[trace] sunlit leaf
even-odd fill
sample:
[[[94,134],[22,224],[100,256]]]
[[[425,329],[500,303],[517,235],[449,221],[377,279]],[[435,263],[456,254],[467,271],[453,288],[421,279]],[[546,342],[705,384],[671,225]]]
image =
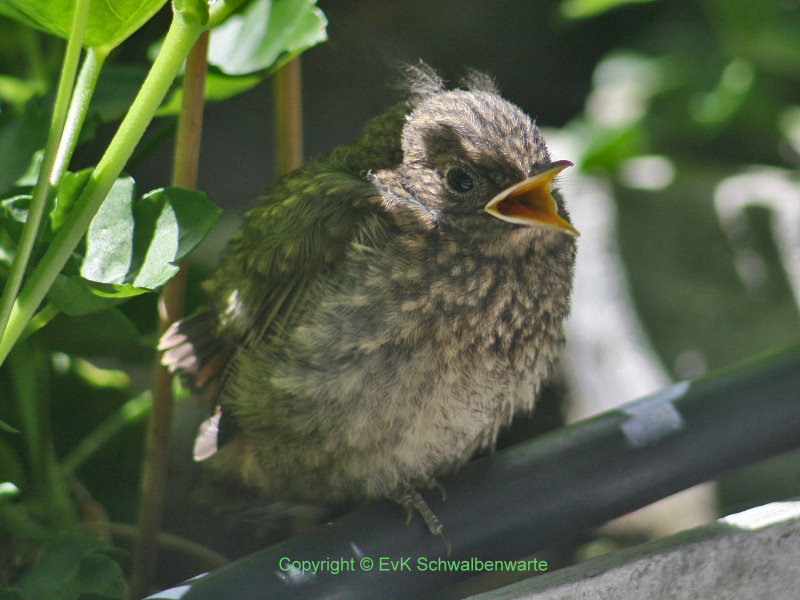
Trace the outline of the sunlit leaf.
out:
[[[275,69],[305,50],[327,39],[326,32],[327,19],[314,0],[256,0],[248,5],[242,12],[234,15],[212,31],[209,46],[209,63],[217,67],[224,73],[232,75],[242,75]]]
[[[51,302],[67,315],[78,316],[108,309],[131,297],[159,288],[178,271],[177,263],[205,237],[219,214],[219,209],[207,201],[201,192],[172,188],[160,189],[149,193],[137,200],[134,180],[126,176],[117,180],[90,225],[86,238],[85,255],[72,258],[53,284],[48,296]],[[88,170],[64,176],[51,217],[51,229],[57,230],[91,174]],[[5,209],[9,216],[24,220],[23,210],[27,207],[25,197],[8,199]],[[4,207],[0,201],[0,217]],[[16,219],[10,219],[13,226]]]
[[[177,263],[203,239],[217,218],[220,210],[205,199],[203,193],[177,188],[165,188],[150,192],[134,203],[134,188],[132,179],[125,178],[118,181],[92,222],[87,233],[86,253],[80,270],[82,276],[88,280],[104,284],[131,285],[137,288],[151,290],[159,288],[178,271]]]
[[[15,195],[0,201],[0,218],[8,221],[12,221],[21,224],[26,223],[29,208],[32,197],[30,194]]]
[[[81,275],[90,280],[105,283],[126,283],[125,279],[133,259],[133,247],[130,241],[133,235],[134,219],[132,207],[135,196],[135,181],[130,177],[120,177],[115,183],[89,226],[86,238],[86,253],[81,269]]]
[[[88,47],[115,47],[133,33],[164,5],[166,0],[115,0],[111,2],[91,2],[83,46]],[[74,0],[0,0],[0,13],[25,24],[66,39],[70,32],[75,4]]]

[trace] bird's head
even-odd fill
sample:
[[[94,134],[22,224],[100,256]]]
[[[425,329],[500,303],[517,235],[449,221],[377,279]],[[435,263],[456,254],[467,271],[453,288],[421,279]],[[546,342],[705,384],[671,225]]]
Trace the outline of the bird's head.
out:
[[[570,224],[562,199],[552,188],[552,180],[572,162],[551,160],[542,135],[534,123],[521,109],[497,95],[484,77],[477,88],[444,91],[441,86],[429,85],[419,97],[402,130],[403,162],[394,168],[373,172],[372,179],[390,210],[405,213],[426,227],[463,233],[507,243],[509,239],[575,237],[579,232]]]

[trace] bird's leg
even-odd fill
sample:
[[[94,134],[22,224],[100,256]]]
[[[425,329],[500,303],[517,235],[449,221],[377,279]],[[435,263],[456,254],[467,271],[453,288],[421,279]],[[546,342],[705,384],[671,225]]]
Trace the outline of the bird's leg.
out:
[[[416,489],[408,487],[391,496],[391,498],[405,507],[407,512],[406,525],[410,524],[415,509],[423,519],[431,534],[441,537],[445,544],[448,556],[451,552],[451,544],[445,533],[443,524],[427,504],[420,492]],[[432,479],[431,485],[438,488],[441,492],[443,502],[446,496],[444,488],[441,484]]]

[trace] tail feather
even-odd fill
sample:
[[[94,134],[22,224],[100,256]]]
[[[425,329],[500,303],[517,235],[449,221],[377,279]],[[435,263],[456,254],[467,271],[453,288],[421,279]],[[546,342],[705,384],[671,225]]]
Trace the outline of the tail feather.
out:
[[[191,388],[202,393],[208,400],[214,400],[228,363],[231,353],[227,345],[215,335],[217,329],[216,316],[210,311],[201,311],[172,324],[162,336],[157,349],[163,352],[161,362],[172,373],[180,375],[185,383]]]

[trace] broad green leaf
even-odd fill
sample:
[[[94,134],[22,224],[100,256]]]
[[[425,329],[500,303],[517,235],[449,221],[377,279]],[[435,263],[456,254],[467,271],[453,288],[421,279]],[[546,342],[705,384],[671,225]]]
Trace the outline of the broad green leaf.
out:
[[[37,182],[43,158],[43,148],[35,151],[30,161],[27,169],[14,183],[15,186],[33,188]]]
[[[131,177],[121,177],[115,184],[90,225],[86,238],[85,255],[72,257],[56,280],[47,297],[66,315],[79,316],[106,310],[131,297],[159,288],[178,271],[177,263],[204,238],[219,214],[219,209],[208,202],[200,192],[171,188],[156,190],[135,201],[135,183]],[[69,174],[63,179],[50,215],[52,231],[57,230],[90,176],[91,169]],[[0,201],[0,218],[5,217],[6,228],[13,232],[25,218],[28,200],[24,195]]]
[[[59,532],[48,545],[37,564],[21,577],[15,584],[15,588],[21,592],[25,600],[77,600],[90,597],[96,600],[122,598],[123,580],[121,567],[108,556],[118,556],[120,552],[104,542],[70,532]]]
[[[29,193],[20,193],[0,200],[0,225],[8,239],[3,238],[1,246],[5,247],[10,244],[7,249],[10,258],[15,253],[24,224],[27,220],[28,211],[32,197]],[[0,261],[5,260],[1,256]]]
[[[141,359],[144,353],[151,352],[152,344],[146,344],[142,341],[140,333],[128,317],[118,307],[100,312],[79,316],[60,314],[49,323],[47,327],[36,334],[39,341],[51,351],[58,351],[75,356],[111,356],[128,359]]]
[[[83,43],[84,47],[101,47],[112,48],[118,45],[152,17],[167,0],[107,0],[103,2],[92,2]],[[74,0],[0,0],[0,13],[28,25],[66,39],[69,35],[74,11]]]
[[[221,211],[218,207],[205,199],[205,194],[197,191],[173,187],[155,190],[145,195],[142,199],[142,203],[148,202],[153,206],[163,205],[161,222],[171,228],[170,224],[173,218],[177,227],[173,232],[178,235],[178,245],[175,260],[180,260],[190,253],[205,237],[216,221]]]
[[[137,202],[133,201],[133,182],[128,178],[118,182],[117,194],[113,189],[93,220],[87,233],[87,249],[80,271],[84,279],[103,284],[128,285],[147,290],[158,289],[178,271],[176,263],[192,250],[207,234],[219,214],[219,209],[207,201],[201,192],[172,188],[165,188],[148,193]],[[130,288],[117,288],[109,292],[114,296],[130,292]]]
[[[89,280],[106,283],[126,283],[125,279],[133,259],[133,249],[130,240],[133,234],[134,222],[132,207],[135,196],[135,181],[130,177],[120,177],[115,183],[89,226],[86,237],[86,253],[81,269],[81,275]]]
[[[29,208],[32,197],[30,194],[15,195],[0,201],[0,216],[3,220],[15,222],[21,224],[26,223]]]
[[[209,63],[228,75],[244,75],[262,71],[274,70],[301,52],[327,39],[326,32],[327,19],[314,0],[254,0],[241,12],[233,15],[212,31],[209,44]]]
[[[118,297],[97,294],[91,283],[78,275],[71,275],[59,274],[48,293],[48,299],[60,310],[69,316],[78,316],[100,312],[124,302],[131,294],[122,295]],[[145,290],[137,290],[137,293],[143,293]]]

